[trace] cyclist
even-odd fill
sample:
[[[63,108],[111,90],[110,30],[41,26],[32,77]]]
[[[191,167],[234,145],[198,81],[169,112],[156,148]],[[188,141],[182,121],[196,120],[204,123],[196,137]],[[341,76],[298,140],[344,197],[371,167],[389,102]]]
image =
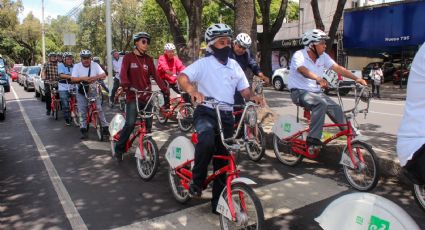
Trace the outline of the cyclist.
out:
[[[411,67],[407,85],[407,94],[403,118],[401,121],[397,136],[397,153],[404,173],[414,184],[421,185],[425,185],[425,124],[422,119],[425,115],[425,95],[423,92],[425,84],[425,45],[422,45],[413,60]]]
[[[292,101],[297,105],[304,107],[311,111],[311,117],[310,130],[306,141],[309,148],[309,152],[313,153],[315,150],[320,148],[323,144],[320,139],[322,134],[325,115],[328,114],[332,121],[336,123],[345,123],[345,118],[341,107],[322,92],[320,88],[328,88],[327,81],[321,77],[326,69],[331,69],[340,74],[354,80],[358,83],[363,85],[367,85],[366,81],[353,75],[350,71],[335,63],[326,52],[326,40],[330,38],[326,33],[318,29],[313,29],[305,33],[302,38],[302,42],[305,47],[301,50],[295,52],[291,60],[290,73],[288,83],[288,88],[290,89]]]
[[[70,84],[70,80],[74,64],[73,55],[71,52],[65,52],[63,55],[64,59],[64,63],[59,63],[58,67],[58,71],[60,78],[58,86],[58,90],[61,102],[61,107],[64,113],[65,124],[69,127],[71,120],[69,104],[69,100],[70,96],[69,91],[74,89],[75,87],[76,86]]]
[[[135,93],[128,89],[131,87],[141,91],[151,91],[151,77],[155,80],[157,84],[164,94],[165,106],[169,106],[169,91],[164,82],[159,77],[156,72],[152,57],[147,54],[151,38],[149,34],[145,32],[140,32],[133,35],[133,40],[135,47],[134,51],[125,55],[122,63],[120,75],[121,85],[126,93],[126,121],[118,141],[115,147],[115,157],[118,162],[122,161],[122,157],[125,150],[126,143],[132,131],[133,131],[137,116],[137,107],[135,99]],[[139,98],[139,108],[144,108],[151,94],[142,94]],[[151,133],[152,123],[152,118],[146,119],[147,132]],[[151,105],[147,108],[150,109]]]
[[[97,63],[102,69],[105,73],[106,75],[108,74],[107,70],[104,65],[103,66],[100,62],[100,58],[98,57],[93,57],[93,62]],[[98,79],[98,81],[103,89],[108,93],[109,93],[109,90],[104,81],[100,79],[99,81]]]
[[[169,86],[178,94],[180,94],[180,92],[177,85],[177,74],[184,70],[185,67],[181,61],[175,54],[175,48],[174,44],[170,43],[166,43],[164,47],[164,54],[162,55],[158,58],[158,69],[157,67],[158,74],[164,81],[168,82]]]
[[[50,85],[59,80],[58,67],[57,58],[55,53],[51,51],[48,55],[48,62],[43,65],[41,76],[44,81],[44,85],[46,108],[46,115],[50,116],[51,112],[51,96]]]
[[[74,65],[71,76],[71,80],[78,83],[82,82],[88,84],[93,83],[101,79],[105,79],[106,75],[99,65],[91,60],[92,54],[89,50],[82,50],[80,53],[81,62]],[[78,85],[77,102],[77,107],[78,107],[80,123],[81,139],[87,139],[88,135],[87,124],[88,101],[84,94],[84,92],[82,89],[82,85]],[[98,96],[96,102],[97,109],[99,113],[99,118],[103,127],[103,133],[105,134],[109,133],[108,130],[108,125],[101,105],[101,101]],[[88,95],[92,95],[96,96],[97,92],[96,90],[92,91],[86,92]]]
[[[115,95],[116,92],[119,87],[120,83],[120,72],[123,58],[117,50],[113,50],[111,53],[112,57],[113,57],[112,64],[114,76],[113,83],[113,87],[110,96],[109,103],[110,107],[113,107],[114,103]]]
[[[63,53],[59,52],[56,53],[57,62],[59,63],[63,63]]]
[[[193,101],[200,103],[204,101],[204,96],[214,97],[218,100],[233,104],[234,100],[235,89],[237,89],[245,99],[250,99],[258,102],[262,101],[260,97],[252,95],[247,78],[238,63],[234,60],[229,58],[229,54],[231,47],[232,30],[228,25],[219,23],[211,26],[205,31],[205,40],[207,44],[207,51],[212,54],[196,61],[185,69],[178,77],[178,82],[182,90],[188,93],[191,97]],[[194,124],[198,134],[198,142],[195,148],[195,163],[193,169],[193,179],[190,185],[189,192],[192,196],[201,196],[203,184],[207,174],[208,166],[213,154],[226,154],[226,150],[222,144],[220,138],[217,134],[218,126],[216,114],[213,108],[207,104],[203,104],[196,107],[194,114]],[[221,113],[224,136],[226,138],[232,137],[234,120],[232,113],[233,108],[230,105],[228,109],[222,108]],[[226,181],[226,175],[222,175],[215,180],[213,185],[212,212],[216,214],[216,209],[220,193],[224,188]],[[226,161],[215,159],[213,161],[214,171],[226,165]],[[193,83],[197,83],[197,88],[194,87]]]

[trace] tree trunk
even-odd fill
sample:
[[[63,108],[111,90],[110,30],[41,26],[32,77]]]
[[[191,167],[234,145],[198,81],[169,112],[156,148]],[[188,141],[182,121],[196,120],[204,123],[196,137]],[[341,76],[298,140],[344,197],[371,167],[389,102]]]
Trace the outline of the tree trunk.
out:
[[[235,0],[235,35],[236,35],[243,32],[249,34],[252,38],[252,33],[251,33],[254,16],[254,0]]]
[[[193,62],[198,59],[199,55],[200,46],[202,35],[202,17],[203,1],[199,0],[190,0],[190,4],[189,23],[190,27],[189,28],[189,36],[187,48],[188,48],[188,57],[187,64],[189,64]]]
[[[345,5],[347,0],[338,0],[337,7],[328,33],[330,38],[327,42],[326,44],[327,46],[326,52],[329,53],[332,49],[332,47],[336,34],[340,21],[341,20]]]
[[[311,4],[314,17],[316,28],[321,30],[324,31],[325,31],[325,27],[321,18],[317,0],[311,0]]]
[[[267,76],[271,77],[272,71],[271,58],[272,50],[272,44],[274,36],[275,35],[271,35],[271,33],[266,33],[263,31],[261,39],[261,44],[259,47],[261,55],[260,64],[262,72]]]

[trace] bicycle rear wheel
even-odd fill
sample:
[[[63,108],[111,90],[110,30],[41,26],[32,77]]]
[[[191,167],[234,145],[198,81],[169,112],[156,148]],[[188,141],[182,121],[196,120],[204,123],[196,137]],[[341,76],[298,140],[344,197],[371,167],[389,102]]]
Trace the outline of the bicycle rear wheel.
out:
[[[180,179],[178,175],[176,175],[175,170],[170,167],[169,170],[168,176],[171,189],[174,196],[177,201],[181,203],[186,203],[190,198],[188,190],[185,189],[182,185],[180,181]]]
[[[103,129],[102,124],[100,120],[99,114],[97,112],[95,116],[94,114],[94,117],[96,125],[96,130],[97,136],[99,141],[103,141],[104,137],[103,139]]]
[[[59,106],[59,102],[57,101],[54,102],[55,110],[54,108],[55,113],[54,116],[55,120],[58,120]]]
[[[425,210],[425,185],[418,185],[414,184],[413,187],[413,191],[415,199],[422,209],[424,212]]]
[[[266,147],[266,143],[265,134],[262,128],[263,127],[258,126],[258,124],[255,128],[249,127],[249,126],[245,124],[244,127],[244,134],[247,141],[245,145],[249,158],[253,161],[257,162],[262,159],[265,153]]]
[[[159,157],[158,148],[156,142],[151,138],[148,138],[144,139],[142,144],[143,148],[144,158],[143,160],[142,157],[136,157],[137,168],[139,175],[144,181],[148,181],[152,179],[156,173],[158,169],[159,163]],[[136,149],[136,154],[140,154],[141,153],[140,149],[140,145],[138,145]]]
[[[178,112],[177,116],[178,122],[179,129],[185,132],[189,131],[192,128],[193,124],[193,116],[194,110],[192,106],[188,105],[185,105],[181,106]]]
[[[77,106],[75,104],[73,111],[71,113],[72,120],[74,124],[78,127],[80,126],[80,124],[78,110]]]
[[[252,188],[245,184],[241,183],[235,183],[231,187],[232,200],[236,214],[236,222],[233,221],[222,215],[220,215],[220,227],[227,230],[234,229],[265,229],[265,225],[263,209],[260,201],[257,196],[252,189]],[[221,194],[228,204],[226,187]]]
[[[278,160],[285,165],[290,166],[294,166],[301,162],[304,157],[303,155],[298,154],[293,151],[291,146],[289,142],[281,140],[278,136],[274,134],[273,139],[273,144],[274,152]]]
[[[360,141],[356,141],[351,143],[352,150],[354,157],[355,162],[358,166],[355,168],[344,165],[343,164],[344,174],[347,180],[351,186],[360,191],[370,191],[375,187],[379,180],[379,170],[378,159],[374,151],[368,145]],[[347,148],[344,148],[343,154],[349,155]],[[360,161],[360,156],[363,156],[364,162]]]

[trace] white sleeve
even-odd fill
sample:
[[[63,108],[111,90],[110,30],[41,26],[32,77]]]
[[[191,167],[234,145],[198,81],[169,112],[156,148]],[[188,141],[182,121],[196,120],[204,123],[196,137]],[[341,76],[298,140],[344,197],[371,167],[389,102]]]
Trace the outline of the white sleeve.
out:
[[[243,70],[242,69],[239,64],[236,64],[235,66],[236,70],[235,70],[237,77],[238,75],[239,80],[237,84],[237,90],[239,91],[243,90],[247,88],[249,88],[249,83]]]
[[[323,54],[325,58],[324,61],[325,61],[324,65],[325,63],[325,68],[327,69],[331,69],[334,64],[336,64],[336,62],[326,53]]]
[[[74,66],[72,70],[71,76],[74,77],[80,77],[78,71],[78,65],[74,65]]]
[[[93,76],[101,74],[105,73],[104,72],[100,65],[94,62],[91,62],[94,64],[92,65],[93,69],[91,75]]]
[[[200,74],[199,74],[201,69],[202,69],[202,63],[203,58],[196,61],[190,65],[186,67],[183,71],[184,74],[187,75],[191,83],[192,82],[198,82],[200,79]]]
[[[303,53],[300,51],[296,51],[298,52],[295,52],[292,58],[291,63],[291,68],[294,68],[296,71],[299,67],[304,66],[305,59]]]

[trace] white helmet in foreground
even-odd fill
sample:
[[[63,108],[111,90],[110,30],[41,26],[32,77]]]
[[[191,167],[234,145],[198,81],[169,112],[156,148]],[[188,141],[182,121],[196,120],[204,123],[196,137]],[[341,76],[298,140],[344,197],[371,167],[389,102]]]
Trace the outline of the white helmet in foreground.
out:
[[[307,31],[302,37],[302,43],[304,46],[308,46],[312,43],[320,42],[321,41],[328,40],[329,38],[327,34],[321,30],[319,29],[312,29],[314,30]]]

